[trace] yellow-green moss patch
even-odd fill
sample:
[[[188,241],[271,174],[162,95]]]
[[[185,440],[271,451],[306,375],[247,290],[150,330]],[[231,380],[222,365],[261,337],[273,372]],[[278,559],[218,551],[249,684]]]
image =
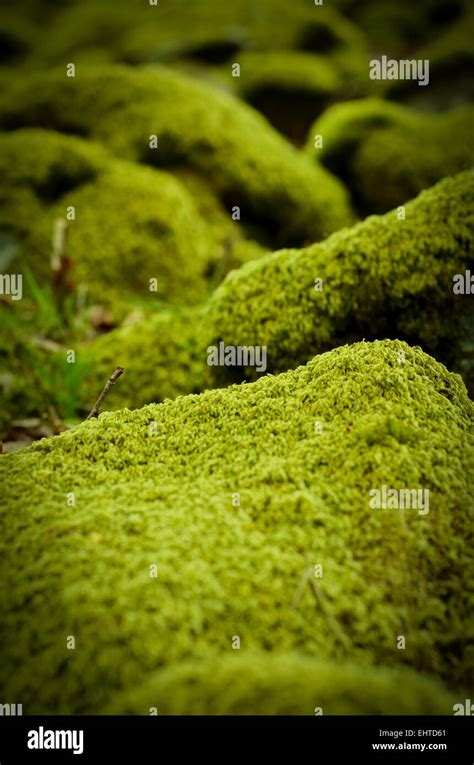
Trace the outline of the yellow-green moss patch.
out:
[[[102,712],[117,700],[123,710],[154,671],[177,671],[168,683],[168,708],[179,707],[183,686],[182,663],[218,660],[265,651],[274,661],[290,652],[322,661],[366,666],[405,667],[439,678],[460,693],[473,676],[468,645],[469,594],[472,586],[472,405],[461,380],[424,353],[396,340],[344,346],[314,359],[304,368],[249,384],[182,398],[130,412],[107,413],[54,439],[43,440],[23,452],[0,459],[4,497],[0,508],[2,580],[0,683],[7,698],[21,698],[25,713]],[[370,491],[381,486],[429,490],[429,512],[370,508]],[[398,675],[387,676],[380,711],[395,713],[407,710],[397,695]],[[258,672],[249,670],[244,695],[258,698]],[[413,690],[417,712],[432,712],[433,704]],[[334,689],[332,709],[345,704]],[[399,635],[406,636],[406,650],[396,648]],[[75,637],[75,650],[67,650],[67,636]],[[240,637],[240,651],[233,651],[232,639]]]
[[[353,228],[338,232],[325,241],[302,250],[284,250],[264,257],[230,273],[213,295],[209,304],[209,345],[222,341],[228,345],[268,347],[268,371],[283,371],[307,360],[316,353],[355,339],[382,337],[400,337],[414,341],[452,364],[460,363],[460,347],[472,328],[472,301],[469,295],[454,295],[452,278],[472,268],[474,225],[474,173],[467,172],[444,180],[405,205],[403,218],[397,210],[380,217],[372,216]],[[218,372],[227,373],[233,369],[215,367]]]

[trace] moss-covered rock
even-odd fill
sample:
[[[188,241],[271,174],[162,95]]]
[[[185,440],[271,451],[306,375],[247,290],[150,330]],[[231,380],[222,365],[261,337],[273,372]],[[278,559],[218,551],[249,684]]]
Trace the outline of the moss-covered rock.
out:
[[[203,351],[204,342],[200,310],[183,310],[163,311],[116,329],[84,346],[80,353],[86,364],[87,373],[79,394],[83,407],[90,410],[107,378],[116,366],[123,366],[126,372],[107,401],[106,408],[117,409],[123,407],[136,408],[152,402],[160,402],[168,398],[172,399],[184,394],[201,392],[211,382],[205,355]]]
[[[76,78],[67,78],[65,70],[35,76],[15,83],[0,99],[0,122],[7,130],[23,125],[40,125],[93,138],[103,142],[123,159],[136,160],[167,169],[189,167],[204,177],[225,203],[229,213],[234,206],[241,206],[241,220],[262,227],[273,241],[281,244],[315,240],[349,222],[351,218],[345,189],[340,182],[320,166],[315,165],[278,135],[258,113],[227,94],[184,75],[161,67],[135,69],[116,66],[76,70]],[[150,148],[150,136],[158,136],[158,148]]]
[[[424,115],[415,113],[398,104],[376,99],[365,99],[358,101],[338,104],[328,109],[311,128],[307,146],[308,153],[342,178],[350,188],[356,205],[364,212],[386,212],[447,175],[451,175],[471,167],[474,162],[474,140],[472,128],[474,107],[460,107],[439,115]],[[313,138],[321,134],[323,142],[322,148],[315,148]]]
[[[73,265],[72,282],[85,287],[92,298],[105,302],[128,295],[137,295],[144,299],[154,297],[172,303],[197,302],[206,295],[210,278],[224,255],[224,243],[217,238],[197,209],[192,197],[182,183],[168,173],[109,157],[100,147],[84,140],[45,130],[25,129],[0,135],[0,172],[4,181],[0,194],[0,230],[17,238],[17,258],[20,263],[26,262],[34,273],[47,282],[51,280],[51,244],[56,219],[69,217],[72,207],[75,218],[68,223],[66,255]],[[237,227],[233,238],[238,241]]]
[[[230,273],[211,298],[209,306],[209,345],[222,341],[227,345],[267,347],[268,371],[283,371],[307,360],[316,353],[355,339],[381,337],[398,337],[416,342],[450,364],[459,364],[462,356],[461,346],[472,323],[472,301],[469,295],[454,295],[453,276],[473,270],[474,203],[474,173],[467,172],[444,180],[405,205],[403,219],[398,209],[380,217],[372,216],[353,228],[338,232],[325,241],[302,250],[285,250],[271,254]],[[232,373],[232,368],[214,367],[220,375]]]
[[[400,675],[386,674],[380,685],[370,666],[405,667],[440,678],[452,688],[464,688],[470,681],[468,602],[472,580],[472,495],[469,479],[473,465],[472,406],[461,380],[420,350],[395,340],[342,347],[314,359],[304,368],[249,384],[187,397],[131,412],[107,413],[60,436],[0,460],[4,497],[0,508],[2,577],[0,683],[7,698],[21,698],[26,713],[102,712],[111,707],[138,710],[137,694],[149,680],[167,688],[168,701],[157,699],[168,711],[208,709],[208,688],[200,705],[187,690],[186,676],[206,685],[210,676],[203,668],[186,670],[188,662],[223,661],[216,685],[242,661],[241,690],[222,691],[222,709],[248,698],[252,711],[266,711],[260,692],[259,674],[282,658],[281,675],[267,681],[272,709],[292,711],[278,693],[288,682],[288,652],[301,654],[302,666],[313,659],[365,667],[366,675],[355,669],[326,697],[324,674],[318,686],[332,711],[429,712],[437,708],[415,680],[410,686],[410,702],[399,700]],[[371,490],[382,486],[429,490],[429,511],[370,508]],[[356,677],[370,676],[370,700],[351,699]],[[293,701],[301,712],[308,700],[308,685],[300,681],[301,699]],[[262,650],[270,655],[258,672],[251,657]],[[406,636],[406,650],[397,650],[397,636]],[[240,652],[232,653],[234,637],[240,637]],[[75,637],[75,650],[68,650],[67,639]]]

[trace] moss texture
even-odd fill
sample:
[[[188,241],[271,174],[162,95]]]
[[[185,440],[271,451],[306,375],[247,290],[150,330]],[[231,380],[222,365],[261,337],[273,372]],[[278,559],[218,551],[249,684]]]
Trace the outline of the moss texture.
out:
[[[264,706],[259,679],[266,665],[253,662],[254,652],[265,652],[280,670],[268,685],[272,708],[290,711],[285,696],[279,696],[291,670],[287,654],[297,652],[302,659],[354,664],[331,695],[331,708],[338,711],[429,712],[438,707],[416,679],[404,690],[410,701],[399,699],[400,675],[387,673],[381,683],[369,667],[406,668],[434,676],[453,688],[462,689],[472,680],[468,608],[472,582],[472,495],[469,479],[473,467],[472,408],[462,381],[420,350],[395,340],[342,347],[314,359],[306,367],[250,384],[183,398],[131,412],[111,413],[0,461],[4,498],[0,511],[2,534],[2,657],[0,681],[5,696],[22,699],[25,713],[98,712],[141,707],[136,695],[154,672],[169,701],[158,698],[155,706],[183,712],[207,709],[209,688],[196,700],[200,686],[210,680],[202,662],[223,659],[216,685],[233,676],[242,656],[243,668],[237,689],[229,688],[228,706],[247,698],[252,711]],[[430,513],[369,509],[369,491],[382,485],[429,489]],[[301,699],[295,701],[300,711],[308,699],[308,685],[300,679]],[[398,635],[406,635],[406,651],[395,647]],[[67,636],[75,636],[76,650],[66,649]],[[234,636],[241,637],[240,653],[231,649]],[[314,565],[322,564],[322,578],[314,579]],[[316,688],[324,696],[325,672]],[[354,698],[355,678],[365,677]],[[232,505],[234,493],[240,493],[240,506]],[[69,493],[74,492],[75,506],[68,504]]]
[[[409,338],[450,363],[459,363],[460,344],[465,340],[466,315],[473,317],[469,295],[453,295],[453,276],[472,268],[474,225],[474,173],[466,172],[442,181],[405,205],[405,220],[399,220],[397,210],[382,216],[372,216],[354,227],[338,232],[325,241],[302,250],[284,250],[264,257],[230,273],[211,298],[209,305],[209,346],[221,340],[230,345],[268,347],[268,371],[283,371],[307,360],[316,353],[355,339],[381,337]],[[214,367],[220,373],[228,372],[229,368]]]
[[[123,366],[126,372],[107,400],[106,409],[117,409],[121,407],[136,408],[152,402],[160,402],[168,398],[173,399],[180,395],[200,392],[211,382],[205,355],[203,351],[204,343],[200,310],[174,310],[161,312],[115,330],[82,347],[80,354],[86,364],[87,374],[79,393],[83,406],[90,410],[105,381],[117,365]]]
[[[460,107],[439,115],[424,115],[411,112],[401,105],[377,99],[365,99],[358,101],[338,104],[328,109],[311,128],[307,145],[307,152],[345,180],[352,193],[356,205],[364,212],[384,212],[402,203],[442,178],[472,167],[474,160],[474,140],[472,128],[474,107]],[[314,149],[314,135],[323,136],[323,148]]]
[[[12,86],[0,99],[0,124],[9,129],[24,125],[41,125],[94,138],[105,143],[109,149],[124,159],[137,160],[168,169],[188,167],[203,176],[224,201],[229,211],[235,204],[242,207],[241,219],[262,227],[275,243],[286,244],[318,239],[350,222],[351,218],[346,191],[341,183],[322,167],[315,165],[278,135],[258,113],[231,96],[181,74],[161,67],[135,69],[127,67],[112,66],[77,70],[76,78],[67,78],[65,70],[31,77]],[[158,149],[149,148],[150,135],[158,135]]]

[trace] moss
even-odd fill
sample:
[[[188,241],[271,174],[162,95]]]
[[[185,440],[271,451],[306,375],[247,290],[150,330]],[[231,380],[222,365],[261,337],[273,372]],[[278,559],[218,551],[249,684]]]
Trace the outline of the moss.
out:
[[[262,226],[274,242],[299,244],[303,241],[312,241],[348,223],[351,219],[345,190],[338,180],[321,167],[314,165],[281,138],[259,114],[229,95],[183,75],[160,67],[135,69],[117,66],[84,69],[74,78],[66,78],[64,71],[38,75],[17,83],[0,98],[0,121],[8,130],[21,124],[38,124],[64,131],[88,136],[104,142],[122,158],[142,161],[167,168],[187,167],[204,176],[229,209],[236,204],[242,207],[242,219]],[[158,135],[158,150],[149,149],[149,135]]]
[[[474,11],[470,8],[463,12],[459,12],[453,24],[441,25],[437,34],[432,34],[416,52],[416,58],[429,61],[430,80],[429,87],[411,87],[408,81],[393,81],[389,83],[389,96],[399,99],[423,109],[435,110],[472,102],[474,98],[473,76],[474,68],[474,56],[472,42],[474,31]]]
[[[298,143],[303,143],[305,133],[315,116],[319,114],[332,99],[336,98],[342,89],[342,79],[335,65],[324,57],[305,52],[283,51],[270,52],[249,52],[238,55],[238,62],[241,68],[239,78],[233,78],[230,66],[225,67],[229,83],[233,82],[239,94],[259,111],[263,113],[276,128]]]
[[[474,135],[472,128],[474,117],[474,107],[461,107],[443,115],[421,118],[408,129],[400,125],[378,130],[371,134],[359,148],[353,160],[353,175],[356,180],[356,196],[363,201],[364,207],[375,212],[383,212],[402,203],[406,199],[414,196],[422,189],[432,185],[442,178],[470,168],[474,165]]]
[[[430,40],[434,40],[440,37],[460,19],[464,19],[469,8],[469,0],[420,0],[415,4],[408,0],[384,0],[383,4],[373,0],[336,0],[336,7],[356,26],[363,29],[372,50],[391,54],[398,58],[418,50],[420,45]]]
[[[126,372],[107,400],[106,409],[116,409],[124,406],[135,408],[151,402],[158,402],[181,395],[203,391],[208,381],[208,369],[205,356],[202,351],[203,343],[200,326],[201,316],[198,310],[161,311],[161,312],[115,330],[84,346],[80,354],[87,363],[88,374],[80,392],[83,408],[90,410],[105,381],[117,365],[123,366]]]
[[[234,656],[201,662],[191,662],[156,673],[138,689],[124,692],[107,709],[108,714],[148,714],[152,707],[161,715],[197,714],[216,715],[314,715],[318,706],[327,715],[391,714],[395,708],[398,714],[450,714],[455,701],[440,684],[405,670],[386,670],[347,663],[342,665],[287,653],[275,655],[255,652],[238,658]]]
[[[51,244],[55,220],[66,217],[67,207],[74,206],[76,218],[68,224],[67,256],[74,265],[72,281],[87,287],[90,297],[106,303],[125,296],[157,297],[167,302],[182,303],[199,301],[206,295],[210,278],[222,256],[224,249],[196,208],[192,197],[181,183],[168,173],[108,157],[101,149],[86,141],[50,131],[25,129],[0,136],[0,171],[5,181],[0,196],[3,203],[0,218],[0,228],[18,238],[18,258],[28,263],[36,274],[49,281]],[[157,279],[158,287],[155,293],[150,293],[150,279]]]
[[[209,345],[221,340],[230,345],[268,347],[268,371],[283,371],[307,360],[316,353],[354,339],[381,337],[402,337],[418,343],[450,364],[459,364],[466,314],[472,315],[470,296],[453,294],[453,276],[472,268],[474,173],[467,172],[444,180],[405,205],[405,220],[398,220],[397,210],[380,217],[373,216],[352,228],[338,232],[322,243],[300,250],[285,250],[266,256],[231,273],[213,295],[209,305]],[[315,291],[315,279],[322,279],[322,290]],[[230,369],[214,367],[222,375]]]
[[[343,178],[351,190],[356,205],[365,212],[384,212],[400,204],[443,177],[471,167],[474,159],[474,141],[471,128],[474,112],[473,107],[461,107],[439,115],[421,115],[410,111],[400,105],[376,99],[364,99],[359,101],[338,104],[330,108],[311,128],[306,151]],[[314,149],[314,135],[323,136],[323,149]]]
[[[175,169],[173,174],[185,187],[192,196],[199,213],[206,222],[213,239],[220,244],[220,257],[215,269],[214,281],[218,283],[229,270],[238,267],[249,260],[255,259],[266,253],[270,245],[266,240],[265,232],[259,227],[243,221],[235,221],[216,194],[208,185],[205,178],[188,169]],[[266,242],[267,247],[263,246],[260,241]]]
[[[318,152],[318,156],[323,163],[335,168],[336,172],[347,175],[348,163],[355,149],[375,130],[396,124],[406,125],[410,120],[408,112],[400,105],[375,98],[365,98],[360,100],[338,103],[329,108],[313,125],[308,136],[307,151],[315,157],[314,136],[320,134],[323,138],[323,146]]]
[[[34,26],[24,17],[19,16],[18,12],[15,13],[10,9],[3,8],[0,20],[0,63],[3,67],[18,65],[23,57],[29,53],[34,43],[36,30]]]
[[[364,666],[368,677],[372,666],[403,667],[434,676],[458,690],[469,683],[468,600],[472,582],[470,473],[473,461],[471,426],[473,408],[460,378],[419,350],[395,340],[342,347],[314,359],[306,367],[250,384],[181,398],[131,412],[105,413],[98,419],[0,460],[4,496],[0,510],[2,553],[1,684],[7,697],[22,698],[25,713],[103,712],[116,699],[122,711],[154,671],[167,670],[168,710],[186,705],[181,664],[217,660],[230,661],[233,635],[242,640],[235,666],[261,650],[283,665],[274,687],[288,678],[285,654],[295,652],[303,658]],[[369,509],[369,492],[380,485],[426,488],[430,493],[430,514]],[[391,714],[407,708],[398,695],[399,679],[388,674],[376,706]],[[258,671],[250,667],[241,688],[253,709],[265,707],[259,694]],[[350,674],[331,698],[332,709],[345,708],[344,688],[355,684]],[[431,712],[433,705],[413,687],[414,706],[420,712]],[[396,649],[397,635],[406,635],[406,651]],[[66,650],[66,636],[75,636],[76,650]],[[314,589],[313,566],[324,566]],[[360,709],[366,711],[364,685],[360,687]],[[301,683],[301,705],[309,688]],[[240,493],[240,506],[231,504],[235,493]],[[210,675],[193,674],[205,684]]]
[[[137,64],[147,62],[188,58],[210,65],[229,59],[244,50],[283,50],[305,48],[328,54],[341,47],[350,48],[360,45],[365,36],[356,26],[332,8],[324,6],[315,8],[305,0],[293,0],[291,6],[284,0],[266,0],[257,8],[247,0],[236,0],[230,5],[210,0],[177,0],[172,4],[163,4],[158,8],[151,8],[138,0],[115,0],[112,14],[107,0],[83,0],[61,8],[50,25],[51,33],[49,41],[40,41],[36,52],[39,62],[62,62],[67,54],[107,47],[117,60]]]

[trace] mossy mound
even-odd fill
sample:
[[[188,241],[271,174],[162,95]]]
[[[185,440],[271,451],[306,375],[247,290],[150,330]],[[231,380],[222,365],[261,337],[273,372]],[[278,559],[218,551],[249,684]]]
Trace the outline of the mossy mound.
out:
[[[461,107],[439,115],[423,115],[408,111],[403,106],[377,99],[364,99],[359,101],[338,104],[328,109],[311,128],[307,146],[308,153],[342,178],[351,190],[356,205],[364,212],[386,212],[444,177],[470,168],[474,161],[474,139],[472,129],[474,107]],[[322,135],[323,148],[314,148],[314,135]]]
[[[104,384],[116,366],[123,366],[126,372],[107,400],[107,409],[117,409],[121,407],[136,408],[152,402],[160,402],[166,399],[174,399],[179,395],[201,392],[210,382],[204,349],[203,331],[200,326],[201,312],[197,310],[175,310],[171,311],[161,311],[129,325],[118,328],[84,346],[80,353],[86,364],[87,375],[80,389],[80,396],[83,407],[90,410]]]
[[[454,295],[453,277],[473,268],[474,206],[474,173],[466,172],[442,181],[405,205],[405,219],[399,219],[397,210],[382,216],[372,216],[354,227],[338,232],[325,241],[302,250],[284,250],[264,257],[230,273],[213,295],[209,304],[209,345],[222,341],[227,345],[267,347],[269,372],[283,371],[304,362],[317,353],[343,343],[364,338],[398,337],[418,343],[448,364],[459,364],[469,316],[472,324],[472,302],[469,295]],[[233,368],[213,367],[221,375],[233,374]]]
[[[0,460],[4,496],[0,510],[1,527],[2,591],[0,683],[7,698],[20,698],[28,713],[104,712],[116,699],[123,710],[154,671],[176,670],[175,680],[168,674],[168,710],[186,704],[183,664],[233,657],[232,639],[240,637],[240,658],[263,650],[276,660],[294,652],[311,659],[365,666],[367,683],[377,682],[369,666],[405,667],[431,675],[458,689],[470,682],[468,602],[472,579],[472,495],[469,479],[473,466],[472,407],[461,379],[421,351],[395,340],[342,347],[314,359],[305,367],[251,384],[189,396],[131,412],[107,413],[60,436]],[[429,512],[370,509],[370,491],[381,486],[429,490]],[[399,675],[386,676],[376,707],[387,713],[405,712],[408,702],[398,702]],[[249,668],[239,681],[256,709],[259,704],[258,670]],[[413,687],[414,710],[427,713],[435,707]],[[331,709],[344,707],[344,684],[332,694]],[[399,635],[406,636],[406,650],[396,648]]]
[[[340,182],[320,166],[315,165],[278,135],[258,113],[229,95],[184,75],[161,67],[148,68],[108,67],[77,69],[76,78],[68,78],[65,71],[37,75],[14,84],[0,99],[0,122],[7,130],[23,125],[40,125],[63,131],[91,137],[103,142],[123,159],[137,160],[167,169],[188,167],[206,178],[211,187],[224,201],[230,213],[234,206],[241,206],[241,221],[262,227],[273,242],[300,244],[304,241],[313,241],[349,222],[351,218],[345,189]],[[150,148],[150,136],[158,136],[158,148]]]
[[[439,683],[404,669],[384,670],[379,668],[324,662],[294,654],[271,654],[255,652],[251,655],[236,656],[179,665],[168,670],[157,672],[138,689],[120,694],[106,710],[106,714],[149,714],[151,709],[161,715],[362,715],[392,714],[395,708],[398,714],[415,714],[442,715],[451,714],[454,700]]]
[[[50,263],[54,226],[58,218],[66,219],[73,207],[75,218],[68,223],[66,254],[73,265],[72,283],[85,286],[93,299],[108,302],[115,296],[137,295],[144,299],[158,296],[162,301],[183,303],[201,301],[208,291],[209,280],[225,250],[196,208],[192,197],[182,183],[168,173],[111,158],[98,146],[84,140],[45,130],[25,129],[0,135],[0,172],[4,181],[0,195],[1,202],[0,229],[17,240],[17,258],[30,266],[33,272],[47,282],[52,280]]]
[[[306,149],[311,155],[315,157],[314,140],[315,135],[321,135],[324,143],[317,153],[320,161],[334,168],[337,173],[343,175],[348,175],[348,163],[358,146],[366,140],[375,130],[396,125],[408,126],[410,122],[410,113],[401,105],[377,98],[366,98],[353,101],[339,103],[326,110],[323,116],[316,120],[310,131]]]

